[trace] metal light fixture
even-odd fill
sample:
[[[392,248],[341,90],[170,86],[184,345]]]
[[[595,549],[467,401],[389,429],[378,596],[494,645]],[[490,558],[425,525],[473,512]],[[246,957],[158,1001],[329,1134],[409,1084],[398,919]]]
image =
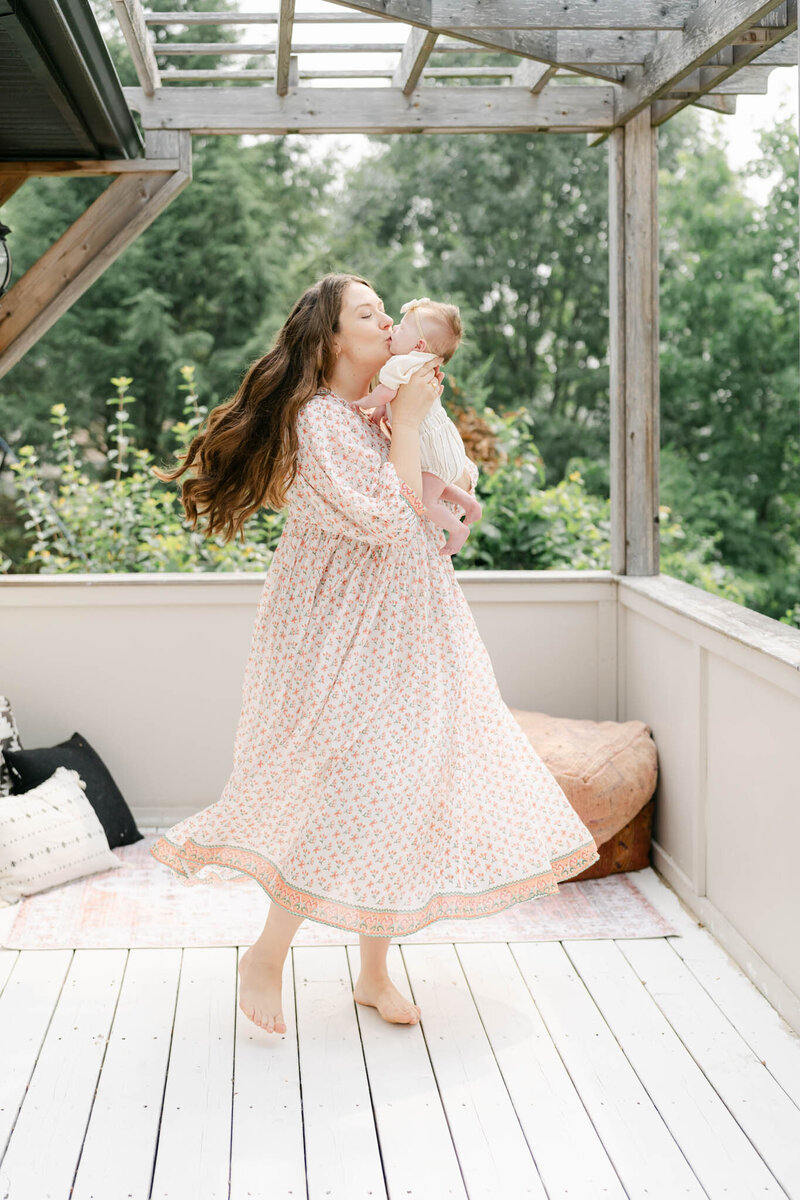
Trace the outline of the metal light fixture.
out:
[[[7,234],[11,232],[10,228],[4,224],[0,222],[0,297],[6,292],[11,277],[12,263],[10,250],[5,239]]]

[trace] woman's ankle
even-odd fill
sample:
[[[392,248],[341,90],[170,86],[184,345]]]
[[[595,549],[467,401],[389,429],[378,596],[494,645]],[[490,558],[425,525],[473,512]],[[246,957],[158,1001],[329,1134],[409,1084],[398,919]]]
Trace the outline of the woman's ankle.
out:
[[[386,968],[372,970],[361,967],[358,977],[357,982],[363,984],[376,985],[390,982],[390,977]]]
[[[287,955],[286,953],[282,954],[269,945],[262,945],[256,942],[245,952],[255,962],[263,969],[272,969],[282,972]]]

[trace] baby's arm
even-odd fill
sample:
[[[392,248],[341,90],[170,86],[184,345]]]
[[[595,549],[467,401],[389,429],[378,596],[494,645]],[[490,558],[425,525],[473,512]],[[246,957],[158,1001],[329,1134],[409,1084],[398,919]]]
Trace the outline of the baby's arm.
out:
[[[358,401],[359,406],[372,409],[369,418],[371,422],[378,425],[387,412],[387,404],[396,396],[398,388],[379,383],[372,391]]]
[[[379,382],[374,389],[355,402],[359,407],[370,408],[382,406],[395,398],[398,388],[389,386]]]

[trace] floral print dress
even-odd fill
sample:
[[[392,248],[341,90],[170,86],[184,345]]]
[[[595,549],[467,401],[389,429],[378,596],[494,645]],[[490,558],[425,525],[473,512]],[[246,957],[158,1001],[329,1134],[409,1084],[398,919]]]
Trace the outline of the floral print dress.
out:
[[[600,857],[595,842],[502,699],[489,658],[449,556],[439,553],[447,539],[388,459],[390,438],[357,408],[324,389],[309,400],[298,413],[298,471],[287,495],[288,514],[266,576],[252,631],[230,777],[219,799],[158,837],[150,851],[189,884],[255,878],[270,897],[297,915],[369,936],[406,936],[441,918],[479,918],[535,896],[549,894]],[[479,471],[468,459],[473,493]]]

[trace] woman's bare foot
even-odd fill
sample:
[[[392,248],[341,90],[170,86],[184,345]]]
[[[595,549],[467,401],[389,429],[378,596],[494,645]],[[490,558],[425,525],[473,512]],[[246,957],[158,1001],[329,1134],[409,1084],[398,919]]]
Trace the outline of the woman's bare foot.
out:
[[[421,1014],[419,1006],[411,1003],[403,996],[388,976],[377,980],[364,980],[359,976],[354,988],[354,999],[361,1004],[376,1007],[381,1017],[388,1022],[413,1024],[419,1021]]]
[[[238,1006],[253,1023],[269,1032],[286,1033],[286,1026],[282,1011],[282,980],[283,968],[254,951],[251,946],[240,958],[238,968],[240,981]]]

